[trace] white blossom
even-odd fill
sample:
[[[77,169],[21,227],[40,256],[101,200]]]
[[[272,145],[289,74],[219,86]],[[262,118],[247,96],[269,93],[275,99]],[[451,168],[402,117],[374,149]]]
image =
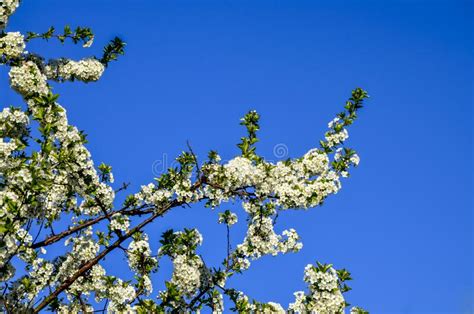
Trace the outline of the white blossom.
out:
[[[173,273],[172,277],[171,282],[175,284],[182,293],[187,296],[191,296],[200,288],[201,284],[201,280],[202,272],[204,265],[200,257],[196,255],[192,256],[187,256],[183,254],[181,255],[177,255],[173,260]]]
[[[286,313],[286,312],[282,306],[278,303],[272,302],[268,302],[267,304],[272,307],[272,311],[267,312],[270,313],[275,313],[282,314]]]
[[[131,301],[136,297],[136,293],[134,288],[120,279],[117,279],[116,283],[112,287],[108,289],[107,294],[109,299],[109,303],[107,309],[108,313],[123,312],[127,312],[132,310],[132,307],[127,303]]]
[[[18,32],[7,32],[4,37],[0,37],[0,54],[2,54],[8,59],[19,57],[23,52],[25,48],[24,36]]]
[[[360,160],[359,156],[357,154],[353,154],[355,155],[351,156],[350,160],[353,164],[357,166],[359,164]]]
[[[41,73],[38,67],[33,61],[28,61],[23,63],[19,66],[13,66],[9,72],[10,82],[11,86],[22,95],[25,97],[29,97],[35,94],[47,94],[49,91],[46,81],[46,76]]]
[[[229,226],[231,226],[238,222],[238,218],[236,214],[229,211],[227,211],[223,213],[219,213],[218,223],[222,224],[226,224]]]
[[[71,60],[61,61],[57,62],[57,64],[53,64],[47,65],[45,69],[45,73],[49,79],[58,80],[78,80],[82,81],[87,82],[97,81],[102,75],[106,67],[98,60],[93,58],[89,58],[78,61]]]
[[[349,137],[348,132],[346,129],[342,129],[341,131],[337,132],[331,131],[326,133],[325,137],[329,147],[333,147],[340,144],[346,140]]]
[[[15,11],[19,5],[20,0],[2,0],[0,3],[0,30],[4,28],[8,20],[8,17],[15,12]]]
[[[307,295],[302,291],[298,291],[294,293],[295,297],[295,301],[289,305],[289,309],[297,313],[322,313],[326,314],[337,313],[343,314],[344,312],[345,302],[342,294],[339,289],[337,272],[330,266],[328,270],[324,271],[317,267],[310,264],[308,264],[305,269],[304,276],[304,281],[308,283],[309,291]]]
[[[110,230],[125,231],[127,231],[130,225],[130,223],[129,218],[120,214],[116,214],[112,216],[112,219],[110,225]]]

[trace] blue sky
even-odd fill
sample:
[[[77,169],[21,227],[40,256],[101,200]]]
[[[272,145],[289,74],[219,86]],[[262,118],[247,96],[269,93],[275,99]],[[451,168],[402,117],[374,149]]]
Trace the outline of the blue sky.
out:
[[[239,153],[235,146],[243,132],[238,120],[248,109],[257,109],[263,118],[258,152],[272,160],[274,146],[281,143],[288,147],[288,157],[296,157],[315,146],[324,133],[327,123],[342,107],[351,90],[359,86],[368,90],[371,98],[356,124],[350,130],[350,145],[360,153],[361,163],[339,194],[328,199],[324,206],[307,211],[285,212],[280,217],[278,230],[293,226],[304,239],[303,252],[257,261],[247,274],[232,283],[260,301],[291,302],[293,292],[305,288],[302,280],[304,265],[319,260],[350,269],[354,278],[348,301],[366,308],[373,313],[467,313],[474,308],[473,273],[472,161],[473,49],[473,3],[469,1],[393,1],[300,1],[280,0],[126,1],[92,0],[70,1],[49,0],[39,1],[26,0],[10,22],[9,31],[45,30],[51,25],[91,26],[96,34],[96,43],[90,50],[35,42],[27,48],[54,57],[63,55],[76,58],[100,53],[101,46],[118,34],[128,43],[126,56],[111,65],[101,81],[94,84],[71,84],[55,85],[72,122],[89,135],[89,147],[97,163],[104,161],[112,165],[117,182],[132,182],[132,192],[155,177],[151,167],[166,158],[169,162],[185,148],[188,139],[197,154],[204,157],[209,149],[217,149],[225,160]],[[159,234],[168,228],[198,227],[205,236],[201,251],[208,264],[217,264],[225,253],[224,228],[216,224],[217,213],[197,205],[191,209],[178,209],[146,230],[156,250]],[[7,90],[6,70],[2,68],[0,81],[3,105],[19,105],[19,98]],[[118,254],[105,262],[119,270],[123,261]],[[243,235],[244,227],[241,223],[232,234],[236,244]],[[169,264],[163,263],[163,273],[169,275]],[[238,204],[229,204],[226,208],[238,210]]]

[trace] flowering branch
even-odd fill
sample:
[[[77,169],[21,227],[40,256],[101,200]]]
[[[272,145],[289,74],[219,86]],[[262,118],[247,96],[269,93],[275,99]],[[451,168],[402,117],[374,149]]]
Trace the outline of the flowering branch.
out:
[[[70,286],[81,276],[87,271],[91,269],[95,265],[108,254],[121,245],[124,241],[132,236],[139,231],[148,224],[161,215],[168,209],[173,206],[171,205],[160,210],[157,210],[154,214],[132,229],[125,235],[121,237],[111,245],[108,247],[93,259],[85,264],[72,276],[67,279],[52,293],[41,302],[32,312],[37,313],[40,311],[53,301],[59,294],[65,290]]]
[[[105,46],[101,57],[86,58],[78,61],[63,58],[46,61],[40,56],[26,51],[26,44],[34,38],[68,40],[90,46],[94,36],[89,28],[79,27],[74,30],[66,26],[61,34],[51,28],[44,33],[1,32],[0,37],[0,64],[9,67],[10,86],[23,97],[27,109],[9,107],[0,112],[0,279],[5,285],[0,301],[0,310],[7,312],[39,312],[46,309],[61,313],[94,311],[93,302],[104,302],[103,312],[190,312],[206,307],[217,313],[224,312],[223,295],[227,296],[234,304],[233,310],[241,312],[284,312],[283,306],[272,302],[264,303],[253,300],[228,285],[228,279],[246,271],[254,261],[264,256],[299,252],[303,245],[295,229],[291,228],[280,233],[275,232],[279,213],[291,209],[305,209],[321,205],[327,197],[341,190],[341,182],[359,162],[357,152],[344,146],[349,135],[347,127],[353,124],[368,94],[360,88],[355,89],[341,112],[331,122],[318,148],[311,149],[301,157],[273,163],[258,154],[256,148],[260,126],[258,112],[250,111],[240,121],[247,131],[238,144],[240,154],[227,162],[222,162],[218,152],[210,151],[207,159],[200,163],[191,146],[176,159],[178,164],[135,193],[128,195],[122,206],[116,206],[115,193],[125,190],[128,184],[114,190],[112,167],[103,163],[96,167],[86,146],[86,135],[68,122],[65,108],[59,104],[59,96],[52,93],[51,84],[69,81],[95,82],[99,79],[111,61],[124,53],[125,43],[117,37]],[[226,226],[226,254],[220,267],[208,267],[198,252],[203,238],[197,229],[169,230],[163,233],[158,253],[153,255],[144,228],[172,209],[201,202],[213,209],[232,201],[243,206],[242,213],[226,210],[218,214],[217,222]],[[342,295],[351,289],[344,283],[352,278],[346,270],[334,270],[333,265],[318,264],[306,266],[304,280],[308,285],[308,292],[295,292],[295,302],[287,307],[290,312],[342,313],[347,305]],[[134,279],[127,280],[107,274],[102,262],[114,250],[124,255]],[[149,297],[153,290],[151,273],[158,271],[159,260],[169,258],[174,266],[172,275],[156,298]],[[0,2],[0,29],[6,28],[9,16],[18,8],[19,0],[8,0]],[[230,228],[238,222],[241,214],[246,215],[247,234],[238,244],[230,236]],[[55,255],[45,250],[61,240],[66,248]],[[52,231],[58,221],[67,228],[59,233]],[[359,308],[352,308],[351,313],[367,313]],[[33,126],[38,126],[37,133],[31,130]]]

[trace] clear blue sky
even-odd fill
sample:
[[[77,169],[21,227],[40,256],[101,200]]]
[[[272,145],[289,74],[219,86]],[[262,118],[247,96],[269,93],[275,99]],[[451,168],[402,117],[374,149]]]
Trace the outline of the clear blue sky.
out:
[[[343,190],[321,207],[305,212],[287,212],[280,215],[280,230],[291,225],[304,239],[303,252],[258,261],[235,285],[260,301],[275,301],[286,305],[293,299],[292,292],[305,288],[302,281],[304,266],[316,260],[331,262],[352,272],[355,279],[348,301],[365,307],[373,313],[466,313],[473,310],[473,219],[472,215],[473,131],[473,3],[468,1],[342,1],[238,0],[188,1],[24,0],[21,8],[11,20],[9,30],[46,30],[48,26],[81,25],[93,27],[97,36],[96,44],[88,50],[67,46],[54,50],[40,42],[29,45],[29,50],[43,52],[50,56],[79,57],[99,53],[102,45],[117,34],[128,43],[126,56],[111,65],[99,83],[55,85],[71,121],[89,134],[89,147],[97,163],[103,161],[113,166],[117,182],[132,182],[132,192],[153,179],[152,164],[166,155],[169,161],[186,147],[188,139],[199,156],[204,156],[209,149],[217,149],[226,160],[239,152],[235,146],[243,132],[238,120],[249,108],[257,109],[263,117],[258,151],[269,159],[273,158],[272,148],[279,143],[287,145],[290,157],[298,156],[317,144],[329,121],[340,109],[353,87],[361,86],[369,91],[371,99],[350,131],[350,146],[357,149],[362,159],[360,166],[343,185]],[[167,228],[198,227],[204,234],[203,254],[208,264],[216,264],[224,254],[224,228],[215,224],[217,213],[196,205],[191,209],[178,209],[146,230],[151,235],[153,248],[157,250],[157,236]],[[1,69],[2,105],[18,104],[18,97],[6,92],[6,71]],[[106,262],[117,266],[124,262],[119,254]],[[243,225],[234,232],[235,242],[243,236]],[[164,274],[169,274],[169,264],[163,263]],[[223,207],[237,210],[237,204]]]

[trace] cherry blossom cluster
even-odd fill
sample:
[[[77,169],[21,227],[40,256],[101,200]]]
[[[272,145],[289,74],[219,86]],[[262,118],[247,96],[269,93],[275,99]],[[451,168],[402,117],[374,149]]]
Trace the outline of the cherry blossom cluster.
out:
[[[237,223],[238,222],[238,218],[237,214],[234,213],[229,211],[229,210],[224,211],[226,212],[220,213],[219,214],[218,223],[223,224],[227,224],[225,225],[231,226]]]
[[[354,122],[367,94],[361,89],[354,90],[343,111],[328,125],[329,129],[317,148],[311,149],[301,157],[275,163],[267,161],[256,152],[260,115],[252,110],[240,120],[247,132],[238,145],[241,154],[224,163],[216,151],[210,151],[207,159],[200,162],[190,147],[177,158],[178,165],[124,198],[121,205],[115,195],[126,190],[128,186],[115,187],[112,167],[103,163],[97,166],[86,146],[86,135],[68,121],[66,109],[59,102],[59,95],[52,94],[52,85],[67,81],[93,82],[100,78],[108,64],[123,53],[124,43],[115,37],[104,49],[102,57],[91,57],[76,61],[65,58],[46,60],[25,50],[29,40],[57,38],[63,44],[67,38],[88,48],[95,38],[90,29],[78,27],[75,31],[65,26],[63,34],[56,34],[54,27],[43,33],[28,32],[26,37],[18,32],[5,32],[0,35],[0,64],[9,67],[10,87],[21,95],[25,103],[24,107],[6,107],[0,113],[0,278],[4,292],[0,300],[0,310],[6,312],[39,312],[46,309],[60,313],[103,311],[118,313],[194,312],[208,306],[215,313],[224,313],[224,295],[234,303],[232,310],[241,312],[284,313],[284,308],[276,302],[260,303],[229,287],[232,277],[244,273],[258,258],[301,251],[303,245],[296,229],[279,230],[276,222],[279,215],[292,209],[306,209],[320,205],[330,196],[341,190],[341,178],[348,177],[350,168],[359,165],[359,158],[355,151],[344,146],[348,136],[347,127]],[[163,233],[158,251],[153,252],[150,244],[159,242],[146,236],[143,229],[170,211],[200,202],[213,209],[231,202],[242,205],[242,215],[247,217],[239,221],[237,213],[229,210],[218,213],[217,222],[226,226],[227,252],[219,266],[208,266],[198,251],[204,239],[197,229],[169,230]],[[288,309],[295,312],[342,313],[346,304],[342,295],[348,288],[342,283],[350,278],[347,272],[334,270],[331,266],[318,264],[306,267],[304,280],[308,285],[309,292],[297,292],[295,301]],[[171,259],[173,271],[163,290],[153,292],[152,274],[158,270],[159,261],[166,258]],[[113,252],[123,253],[131,273],[115,276],[107,272],[107,258]],[[20,2],[8,0],[0,2],[0,25],[2,29]],[[246,225],[247,231],[242,240],[231,237],[230,227],[238,223]],[[365,313],[360,308],[353,308],[350,313]]]
[[[98,60],[93,58],[89,58],[78,61],[75,61],[66,59],[62,60],[56,60],[45,66],[45,73],[48,78],[49,79],[61,81],[70,81],[79,80],[85,82],[91,82],[99,80],[105,70],[105,66]]]
[[[153,292],[153,288],[150,276],[151,273],[157,270],[158,264],[158,260],[150,254],[152,254],[149,244],[148,240],[148,236],[144,234],[139,234],[135,236],[133,241],[129,244],[127,252],[128,256],[128,262],[131,269],[135,272],[138,279],[137,286],[139,291],[143,291],[145,295],[149,295]]]
[[[24,37],[21,33],[17,32],[8,32],[3,35],[3,37],[0,37],[0,55],[2,55],[8,59],[16,58],[20,57],[24,50],[26,46],[24,41]]]
[[[279,303],[271,302],[264,303],[256,301],[251,299],[241,291],[230,289],[225,292],[234,304],[234,306],[230,309],[239,313],[276,313],[280,314],[287,313],[284,309]]]
[[[351,289],[345,283],[352,279],[349,272],[344,269],[336,270],[329,264],[322,264],[317,261],[316,265],[308,264],[304,273],[304,280],[308,285],[308,292],[298,291],[294,293],[295,301],[289,305],[286,311],[281,304],[273,302],[262,303],[251,299],[241,291],[230,289],[225,291],[234,304],[233,310],[243,313],[295,313],[302,314],[309,313],[332,314],[345,314],[346,303],[342,295]],[[351,314],[369,314],[360,307],[353,307],[349,310]]]
[[[239,256],[251,257],[256,259],[264,255],[277,255],[278,253],[297,252],[302,249],[302,243],[298,242],[299,237],[294,229],[286,230],[283,232],[283,236],[278,235],[273,231],[274,224],[272,219],[267,214],[274,214],[271,211],[264,215],[264,211],[269,207],[267,205],[263,210],[259,210],[259,214],[253,216],[248,228],[247,235],[242,243],[237,246],[236,254]]]
[[[46,76],[41,72],[37,65],[32,61],[27,61],[18,66],[13,66],[9,73],[11,87],[26,98],[28,98],[34,95],[44,95],[48,94],[49,90],[46,80]]]
[[[0,30],[4,28],[6,25],[8,21],[9,16],[13,14],[19,5],[20,0],[2,0],[0,3]]]
[[[295,292],[295,301],[289,305],[289,311],[297,313],[319,313],[323,314],[338,313],[344,314],[346,305],[343,294],[351,289],[344,283],[352,279],[349,272],[344,269],[340,270],[336,270],[329,264],[322,264],[318,262],[316,265],[308,264],[305,269],[304,274],[304,280],[308,285],[308,292],[300,291]],[[353,307],[350,312],[360,314],[369,313],[357,307]]]
[[[162,246],[159,251],[159,255],[164,256],[169,256],[173,263],[173,272],[171,280],[167,282],[167,290],[159,292],[159,297],[162,301],[163,308],[186,310],[186,298],[193,298],[201,288],[210,286],[212,281],[210,275],[210,271],[206,268],[202,259],[196,252],[197,247],[202,244],[202,236],[197,229],[186,229],[183,231],[174,232],[171,229],[164,233],[161,242]]]
[[[109,225],[110,230],[121,231],[127,231],[130,225],[130,222],[128,217],[123,215],[119,213],[113,215],[111,221]]]
[[[0,136],[2,139],[8,138],[13,141],[18,141],[15,146],[21,146],[20,143],[24,143],[26,139],[25,138],[28,134],[29,117],[19,108],[8,107],[3,109],[0,113],[0,121],[2,121],[0,128]]]

